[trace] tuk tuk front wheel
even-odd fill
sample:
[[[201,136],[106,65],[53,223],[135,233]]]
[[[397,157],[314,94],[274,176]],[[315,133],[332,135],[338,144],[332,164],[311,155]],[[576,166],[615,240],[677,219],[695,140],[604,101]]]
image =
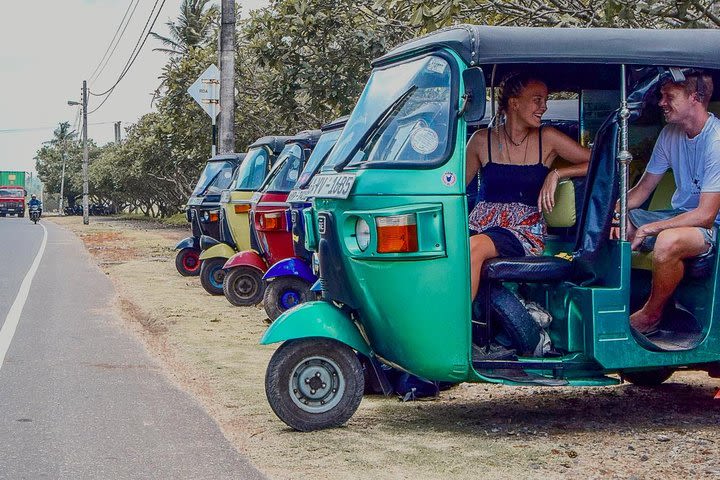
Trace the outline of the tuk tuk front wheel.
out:
[[[175,263],[177,271],[183,276],[197,276],[200,272],[201,261],[199,258],[200,253],[199,250],[192,248],[185,248],[180,250],[176,256]]]
[[[250,306],[258,304],[263,298],[265,290],[265,282],[262,277],[264,274],[255,268],[247,266],[241,266],[237,267],[233,267],[227,274],[222,287],[222,291],[230,303],[236,306]]]
[[[274,321],[285,311],[299,304],[307,302],[313,299],[314,295],[308,282],[299,278],[290,276],[278,277],[268,282],[263,299],[264,308],[270,320]]]
[[[203,287],[207,292],[213,295],[223,295],[223,283],[227,273],[222,269],[227,259],[221,258],[212,258],[202,261],[200,269],[200,280]]]
[[[623,372],[621,376],[626,381],[638,386],[658,386],[670,378],[675,370],[672,368],[659,368],[650,370],[630,372]]]
[[[340,426],[347,422],[357,409],[362,399],[364,388],[363,369],[354,351],[346,345],[333,339],[316,337],[287,341],[278,348],[271,359],[266,372],[265,385],[267,399],[276,415],[289,426],[300,431],[311,431]]]

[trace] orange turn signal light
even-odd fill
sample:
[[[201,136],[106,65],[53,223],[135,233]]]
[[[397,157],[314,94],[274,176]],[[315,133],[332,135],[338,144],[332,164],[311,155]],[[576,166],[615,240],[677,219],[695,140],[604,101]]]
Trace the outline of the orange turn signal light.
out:
[[[237,204],[235,205],[234,206],[234,210],[236,214],[246,213],[250,211],[250,207],[251,208],[249,204]]]
[[[377,249],[378,253],[409,253],[418,251],[417,222],[415,214],[376,217],[377,233]]]
[[[261,229],[266,230],[281,230],[284,228],[282,220],[284,214],[280,212],[273,212],[269,213],[258,213],[258,222]]]
[[[215,212],[211,212],[209,215],[209,221],[211,222],[215,222],[219,220],[219,213]]]

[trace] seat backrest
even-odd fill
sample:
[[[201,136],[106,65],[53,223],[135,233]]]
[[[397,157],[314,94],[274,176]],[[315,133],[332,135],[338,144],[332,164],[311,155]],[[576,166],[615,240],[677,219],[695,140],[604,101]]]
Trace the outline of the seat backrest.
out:
[[[617,167],[616,157],[618,150],[618,112],[616,111],[605,120],[595,136],[595,147],[592,152],[586,178],[587,183],[581,211],[578,223],[576,242],[573,256],[575,261],[582,267],[589,267],[604,244],[608,241],[612,214],[618,194]]]
[[[548,227],[563,228],[572,227],[576,222],[575,186],[571,180],[566,180],[559,183],[555,192],[555,204],[552,212],[544,212],[544,217]]]

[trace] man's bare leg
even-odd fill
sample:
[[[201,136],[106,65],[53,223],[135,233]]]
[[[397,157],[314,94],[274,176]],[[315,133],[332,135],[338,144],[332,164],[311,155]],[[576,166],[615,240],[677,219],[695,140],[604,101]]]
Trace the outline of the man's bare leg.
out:
[[[660,319],[664,306],[684,276],[684,259],[693,257],[705,253],[708,247],[700,230],[694,227],[683,227],[664,230],[659,234],[654,248],[652,285],[650,296],[645,304],[641,309],[630,316],[630,324],[641,332],[647,332],[656,327]]]

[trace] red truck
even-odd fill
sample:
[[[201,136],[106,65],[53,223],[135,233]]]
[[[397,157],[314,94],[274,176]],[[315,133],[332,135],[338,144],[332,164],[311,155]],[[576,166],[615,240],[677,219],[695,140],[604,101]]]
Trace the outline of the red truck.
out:
[[[0,186],[0,217],[4,217],[9,214],[10,215],[15,214],[19,217],[24,217],[26,204],[25,203],[25,198],[26,192],[24,188],[25,187],[12,185],[11,186],[5,185],[7,186]]]

